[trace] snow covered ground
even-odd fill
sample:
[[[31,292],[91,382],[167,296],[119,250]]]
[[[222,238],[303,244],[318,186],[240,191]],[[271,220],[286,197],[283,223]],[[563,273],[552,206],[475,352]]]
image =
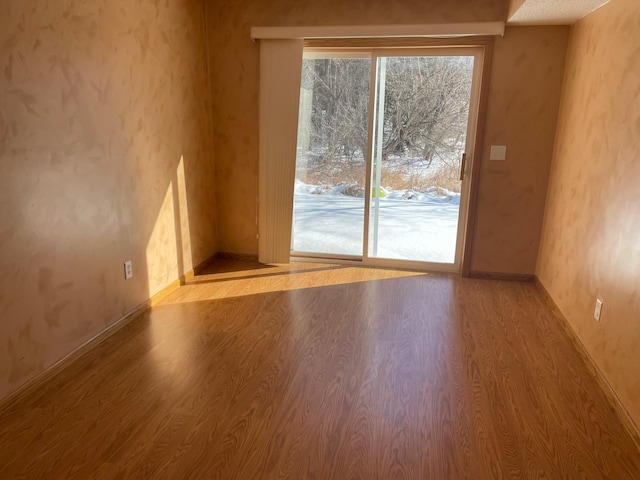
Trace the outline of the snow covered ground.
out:
[[[384,198],[380,198],[377,256],[372,253],[375,223],[372,216],[370,223],[370,235],[369,256],[373,257],[441,263],[454,263],[459,205],[459,194],[432,188],[423,193],[404,190],[400,191],[385,191]],[[361,256],[364,224],[364,195],[354,196],[344,195],[345,186],[333,187],[308,185],[296,180],[294,203],[293,250],[297,252],[351,255]]]

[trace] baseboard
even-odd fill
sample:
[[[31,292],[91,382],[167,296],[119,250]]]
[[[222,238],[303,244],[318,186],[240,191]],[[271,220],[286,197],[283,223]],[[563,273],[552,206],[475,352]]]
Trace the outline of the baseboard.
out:
[[[469,278],[475,278],[493,280],[511,281],[530,282],[534,281],[535,276],[531,274],[501,273],[497,272],[471,271],[469,271]]]
[[[213,259],[214,261],[218,259],[223,260],[249,261],[250,262],[258,262],[258,255],[252,254],[245,254],[224,252],[220,252],[215,255]]]
[[[158,304],[161,300],[191,279],[201,270],[215,261],[217,255],[213,255],[189,271],[143,302],[119,319],[109,325],[93,337],[53,364],[37,374],[8,395],[0,400],[0,414],[6,409],[28,396],[46,382],[54,377],[86,353],[136,319],[150,308]]]
[[[150,308],[153,303],[153,297],[138,305],[125,315],[108,326],[96,335],[59,360],[30,379],[7,396],[0,400],[0,415],[6,409],[28,396],[42,385],[60,373],[74,362],[96,346],[126,326]]]
[[[534,276],[534,282],[538,288],[543,294],[547,302],[553,310],[562,320],[561,326],[584,361],[589,371],[595,378],[600,387],[605,394],[616,415],[621,421],[633,440],[638,449],[640,450],[640,428],[634,421],[612,386],[587,349],[567,319],[537,276]]]

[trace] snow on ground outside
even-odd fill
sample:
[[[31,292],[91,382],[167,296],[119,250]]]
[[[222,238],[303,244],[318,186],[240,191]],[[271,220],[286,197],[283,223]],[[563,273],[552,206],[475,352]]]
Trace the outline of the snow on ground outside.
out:
[[[439,263],[454,263],[459,205],[459,194],[441,190],[446,195],[439,195],[437,189],[433,188],[424,193],[403,190],[399,191],[385,190],[385,198],[380,199],[377,258],[401,259]],[[364,224],[364,198],[342,195],[345,186],[333,187],[320,187],[296,181],[294,204],[293,250],[297,252],[337,254],[361,256]],[[370,237],[373,238],[374,223],[372,218],[370,222]]]

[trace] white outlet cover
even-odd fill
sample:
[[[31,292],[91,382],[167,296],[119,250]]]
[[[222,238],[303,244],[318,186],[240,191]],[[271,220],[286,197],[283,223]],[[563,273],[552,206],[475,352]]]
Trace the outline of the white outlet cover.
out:
[[[507,147],[505,146],[492,145],[491,147],[490,154],[490,160],[495,161],[505,161],[506,157]]]
[[[594,317],[598,322],[600,321],[603,302],[600,298],[596,298],[596,304],[594,313]]]
[[[132,261],[130,260],[124,263],[125,280],[131,279],[133,275],[132,266]]]

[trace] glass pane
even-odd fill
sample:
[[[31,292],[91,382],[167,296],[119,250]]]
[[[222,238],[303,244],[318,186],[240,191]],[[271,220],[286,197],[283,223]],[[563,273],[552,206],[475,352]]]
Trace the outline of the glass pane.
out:
[[[370,62],[370,58],[303,58],[296,166],[292,244],[292,251],[306,253],[363,256],[364,207],[364,191],[366,172]]]
[[[372,257],[452,264],[455,260],[461,187],[460,175],[461,159],[465,149],[471,91],[474,58],[469,56],[456,56],[406,57],[380,57],[378,64],[374,152],[368,254]]]

